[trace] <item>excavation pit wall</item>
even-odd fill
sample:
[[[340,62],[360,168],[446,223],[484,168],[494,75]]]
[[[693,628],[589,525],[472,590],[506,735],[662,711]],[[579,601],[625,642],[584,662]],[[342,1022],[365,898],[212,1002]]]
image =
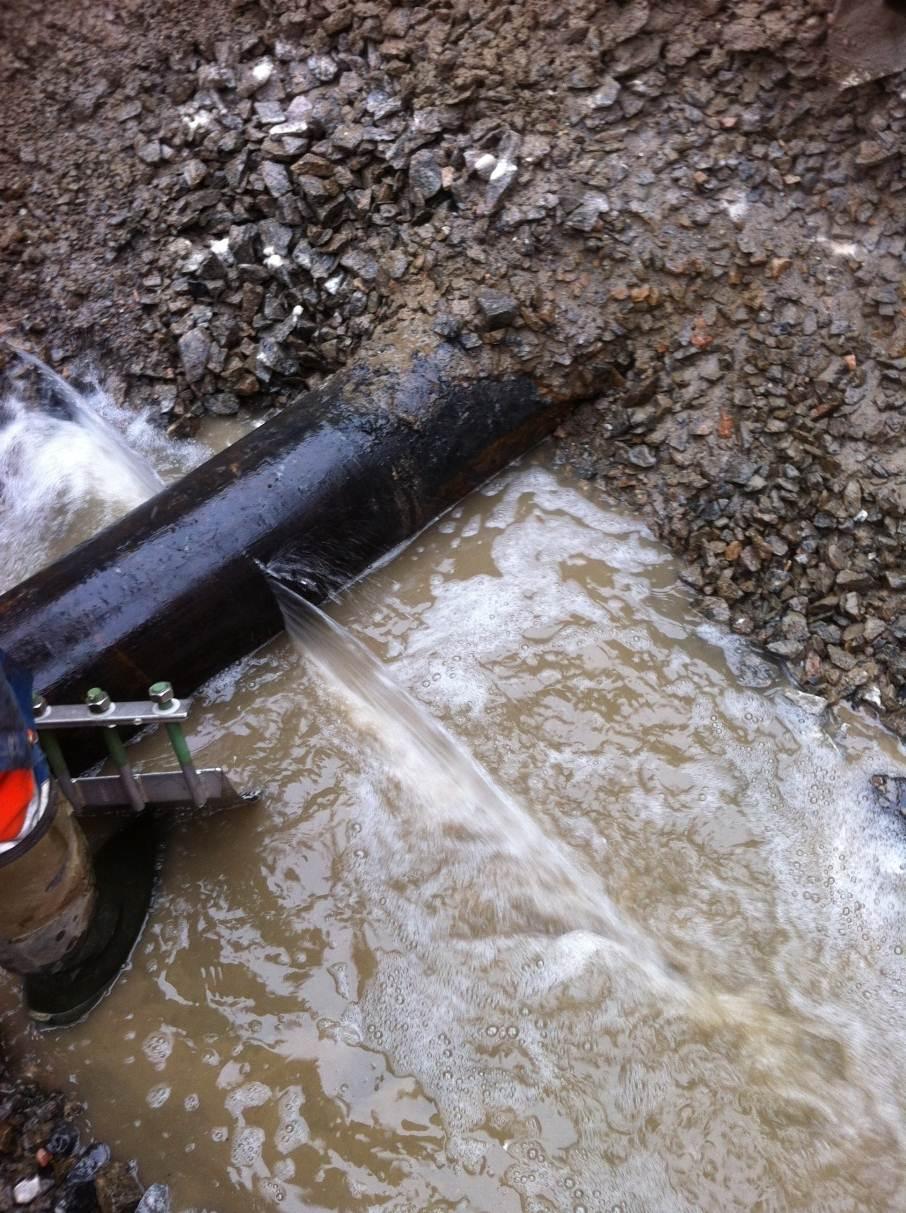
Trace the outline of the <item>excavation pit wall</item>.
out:
[[[16,0],[4,8],[0,253],[5,328],[68,375],[79,373],[89,352],[121,399],[148,404],[171,427],[192,429],[203,416],[285,404],[351,363],[397,369],[441,339],[458,343],[478,375],[528,374],[561,394],[584,377],[599,401],[564,432],[563,457],[606,496],[645,514],[688,567],[687,574],[715,618],[769,648],[816,695],[865,703],[901,734],[906,600],[900,563],[903,517],[902,137],[906,114],[900,75],[841,90],[827,50],[828,3],[578,3],[565,18],[542,4],[285,6],[159,5],[152,20],[127,6],[108,18],[89,6]]]

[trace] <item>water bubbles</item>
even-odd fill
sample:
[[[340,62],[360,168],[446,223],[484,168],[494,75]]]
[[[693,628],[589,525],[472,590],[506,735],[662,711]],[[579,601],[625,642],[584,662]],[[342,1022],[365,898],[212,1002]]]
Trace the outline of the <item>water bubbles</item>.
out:
[[[232,1165],[241,1168],[250,1168],[260,1161],[265,1138],[264,1130],[256,1126],[246,1125],[239,1129],[234,1136],[231,1147],[230,1158]]]
[[[282,1203],[286,1196],[286,1191],[280,1183],[273,1179],[268,1178],[262,1181],[261,1185],[262,1191],[266,1198],[278,1203]]]
[[[281,1158],[275,1162],[273,1169],[273,1173],[275,1177],[285,1182],[289,1182],[295,1177],[296,1169],[294,1161],[290,1158]]]
[[[233,1116],[237,1116],[244,1110],[251,1107],[260,1107],[267,1103],[272,1097],[271,1088],[265,1083],[258,1081],[251,1081],[231,1091],[225,1103],[226,1108]]]
[[[162,1070],[166,1064],[173,1050],[173,1037],[168,1031],[160,1030],[149,1034],[143,1043],[142,1050],[150,1063],[158,1070]]]
[[[297,1110],[282,1115],[275,1139],[276,1148],[282,1154],[286,1155],[292,1153],[310,1140],[309,1128],[306,1122]],[[284,1178],[291,1178],[291,1174],[284,1174]]]
[[[149,1107],[153,1109],[157,1109],[163,1106],[167,1101],[171,1094],[171,1087],[163,1084],[151,1088],[146,1097],[146,1101]]]
[[[185,1110],[190,1112],[198,1110],[200,1106],[200,1096],[196,1093],[191,1093],[186,1096],[183,1102]]]

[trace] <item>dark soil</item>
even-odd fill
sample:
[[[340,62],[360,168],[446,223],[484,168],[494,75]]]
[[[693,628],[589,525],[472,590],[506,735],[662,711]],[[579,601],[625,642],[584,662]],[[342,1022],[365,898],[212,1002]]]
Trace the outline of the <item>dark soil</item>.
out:
[[[397,8],[377,0],[330,3],[177,3],[8,0],[3,12],[0,220],[3,322],[9,334],[70,374],[88,354],[122,393],[184,429],[203,415],[285,403],[351,360],[399,362],[443,338],[470,352],[476,372],[530,371],[548,388],[591,400],[561,435],[560,455],[609,495],[646,514],[681,557],[710,614],[765,645],[815,694],[869,704],[906,737],[906,574],[901,555],[906,498],[903,172],[904,76],[838,89],[827,46],[828,0],[576,0],[572,5],[449,0]],[[840,7],[852,45],[855,0]]]

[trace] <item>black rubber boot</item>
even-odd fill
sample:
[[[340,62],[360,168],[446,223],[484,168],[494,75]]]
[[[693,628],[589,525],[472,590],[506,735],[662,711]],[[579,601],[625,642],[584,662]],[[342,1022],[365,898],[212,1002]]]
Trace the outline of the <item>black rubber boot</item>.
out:
[[[86,934],[58,968],[27,976],[24,982],[24,995],[28,1012],[35,1021],[46,1027],[68,1026],[84,1017],[109,990],[128,961],[139,938],[150,908],[158,865],[159,831],[152,813],[147,811],[106,842],[94,858],[97,898],[96,909]]]

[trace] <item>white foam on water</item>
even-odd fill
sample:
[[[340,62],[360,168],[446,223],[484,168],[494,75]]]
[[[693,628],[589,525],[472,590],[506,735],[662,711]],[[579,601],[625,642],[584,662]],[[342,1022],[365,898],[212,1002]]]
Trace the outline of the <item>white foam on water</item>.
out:
[[[55,393],[59,407],[47,412],[12,380],[0,404],[0,552],[3,568],[0,589],[14,584],[159,491],[167,480],[186,472],[207,454],[200,444],[168,437],[152,420],[148,412],[118,406],[99,384],[80,392],[29,355],[19,355],[32,373],[42,376]]]
[[[731,1066],[765,1116],[817,1125],[828,1154],[849,1161],[880,1135],[896,1145],[884,1183],[896,1184],[903,1133],[899,1058],[893,1068],[877,1030],[867,1029],[859,994],[875,976],[878,948],[893,953],[902,913],[903,836],[871,804],[866,782],[881,757],[869,744],[863,757],[779,693],[767,700],[761,688],[780,683],[779,673],[741,641],[697,620],[690,605],[685,623],[677,623],[675,593],[655,584],[663,556],[646,533],[533,468],[507,483],[481,525],[445,519],[450,553],[405,630],[398,625],[405,601],[387,603],[388,631],[378,610],[365,629],[385,649],[395,676],[435,712],[483,720],[479,745],[489,764],[518,785],[529,738],[512,741],[494,720],[523,698],[532,721],[532,826],[528,828],[430,770],[395,711],[344,670],[348,657],[337,644],[315,645],[315,656],[340,690],[351,721],[382,753],[370,803],[367,862],[392,885],[397,868],[415,872],[422,896],[397,906],[381,880],[382,905],[411,954],[386,957],[366,997],[366,1023],[399,1062],[428,1081],[464,1159],[489,1106],[531,1107],[541,1086],[562,1109],[572,1098],[545,1086],[567,1081],[563,1062],[578,1022],[598,1041],[629,1030],[638,1035],[635,1052],[665,1012],[680,1053],[702,1032],[726,1041],[723,1063],[706,1049],[700,1064]],[[640,753],[639,788],[624,809],[642,828],[672,836],[670,797],[657,792],[683,778],[691,800],[712,813],[682,828],[707,831],[716,853],[704,862],[709,914],[685,921],[685,942],[695,945],[689,982],[605,948],[573,902],[540,876],[553,855],[582,876],[583,889],[607,898],[606,877],[588,879],[591,842],[597,862],[615,862],[600,845],[602,829],[620,844],[612,825],[584,797],[584,821],[576,824],[562,813],[564,776],[607,786],[614,734],[627,756],[633,751],[631,714],[645,730],[648,702],[636,699],[614,715],[621,664],[628,659],[655,701],[668,683],[677,703],[659,705],[665,732],[696,733],[704,754],[672,763]],[[476,1007],[559,1004],[553,1021],[487,1023],[496,1041],[513,1037],[537,1080],[529,1088],[474,1061]],[[687,1208],[661,1160],[633,1156],[637,1193],[664,1210]],[[739,864],[740,847],[771,855],[769,875],[755,865],[748,890],[726,885],[718,861],[723,846]],[[465,888],[502,903],[485,932],[435,908],[455,899],[458,914],[469,906]],[[495,858],[474,844],[491,821],[525,843],[510,850],[516,862],[495,875]],[[606,1111],[587,1120],[586,1182],[614,1185],[593,1159],[595,1144],[610,1133]],[[639,1088],[634,1118],[641,1125],[674,1080],[655,1068]],[[481,571],[456,578],[456,551],[467,543],[484,543]],[[526,1200],[551,1198],[536,1169],[511,1178]],[[859,905],[871,949],[865,972],[847,918]],[[767,980],[746,949],[765,949],[775,936],[775,970]],[[531,889],[550,897],[550,916],[538,932]],[[573,691],[600,688],[600,707],[575,707]],[[890,1016],[903,996],[902,978],[885,983]],[[408,815],[409,828],[389,829],[388,801]],[[723,1145],[738,1162],[758,1145],[728,1140]],[[818,943],[803,972],[803,938],[811,931]],[[632,863],[633,828],[614,864]],[[805,1145],[801,1130],[790,1130],[790,1156]],[[727,898],[727,919],[715,912],[714,896]],[[746,902],[758,925],[752,931],[740,911]],[[616,1076],[606,1098],[624,1098]],[[600,585],[594,566],[607,568],[607,585]],[[779,942],[793,931],[796,947]],[[823,980],[828,963],[837,980]]]

